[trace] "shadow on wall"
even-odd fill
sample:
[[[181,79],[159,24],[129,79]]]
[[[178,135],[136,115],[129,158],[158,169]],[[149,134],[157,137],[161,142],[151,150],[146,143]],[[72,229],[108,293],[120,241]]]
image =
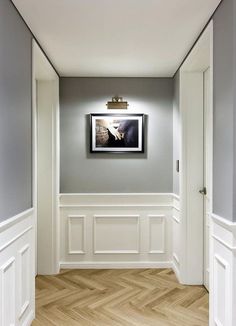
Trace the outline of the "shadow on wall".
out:
[[[148,129],[148,115],[143,116],[145,120],[144,123],[145,126],[144,131],[144,153],[115,153],[91,153],[90,150],[91,133],[90,132],[90,114],[86,114],[88,115],[85,115],[85,121],[86,127],[85,131],[86,147],[86,158],[95,160],[96,159],[113,159],[111,158],[120,159],[147,159],[148,157],[147,134],[148,135],[147,131]]]

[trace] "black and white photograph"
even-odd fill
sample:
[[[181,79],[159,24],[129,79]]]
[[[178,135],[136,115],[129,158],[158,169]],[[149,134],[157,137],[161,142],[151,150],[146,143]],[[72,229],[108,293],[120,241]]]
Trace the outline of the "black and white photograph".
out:
[[[91,126],[90,124],[91,132],[91,152],[137,152],[144,153],[144,114],[124,114],[120,115],[116,114],[91,114]]]

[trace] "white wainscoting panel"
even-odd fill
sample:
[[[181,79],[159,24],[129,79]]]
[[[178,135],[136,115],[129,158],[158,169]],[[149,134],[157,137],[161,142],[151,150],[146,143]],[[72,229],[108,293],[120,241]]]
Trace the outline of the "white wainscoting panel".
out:
[[[136,254],[140,253],[140,222],[139,224],[140,215],[94,215],[94,254]]]
[[[61,246],[60,259],[60,264],[62,268],[119,268],[172,267],[172,220],[173,198],[173,194],[60,194],[60,228],[61,232],[60,239]]]
[[[211,224],[211,251],[210,255],[211,259],[210,265],[211,269],[210,279],[211,297],[210,326],[236,326],[236,313],[235,315],[236,307],[236,223],[232,223],[214,214],[213,213]]]
[[[34,213],[33,209],[30,209],[0,224],[0,309],[0,326],[27,326],[31,324],[35,314],[35,279],[34,264],[35,254]]]
[[[20,295],[20,308],[19,317],[21,318],[24,313],[28,307],[30,303],[30,282],[29,284],[30,276],[30,246],[31,245],[27,244],[26,245],[22,247],[19,251],[19,263],[20,268],[19,275]]]
[[[173,197],[173,201],[172,222],[172,237],[173,247],[172,256],[173,264],[173,268],[178,279],[179,281],[180,279],[180,256],[181,241],[180,237],[181,231],[181,224],[180,203],[180,199],[178,195],[174,195]]]
[[[70,255],[79,254],[85,254],[85,246],[86,248],[85,239],[86,228],[85,221],[85,215],[69,215],[68,218],[68,252]]]
[[[165,252],[165,248],[166,234],[165,230],[166,216],[164,215],[148,215],[149,221],[149,243],[150,241],[149,253],[154,254],[164,254]]]
[[[0,268],[1,278],[1,293],[2,309],[1,307],[2,316],[1,314],[2,320],[2,325],[15,325],[16,307],[16,303],[15,294],[16,290],[15,285],[15,259],[16,258],[12,257]]]

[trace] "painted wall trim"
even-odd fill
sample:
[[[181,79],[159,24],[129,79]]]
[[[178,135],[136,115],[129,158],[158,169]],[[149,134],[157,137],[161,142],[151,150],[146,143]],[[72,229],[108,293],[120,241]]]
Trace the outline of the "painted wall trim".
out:
[[[143,208],[141,207],[147,208],[145,207],[155,208],[159,208],[157,207],[164,208],[170,208],[170,209],[174,206],[170,205],[163,205],[159,204],[155,205],[151,205],[131,204],[123,204],[125,205],[114,204],[108,205],[110,204],[104,204],[98,205],[100,204],[95,205],[91,204],[89,205],[61,205],[58,207],[63,208],[96,208],[105,207],[109,208],[122,207],[136,207]]]
[[[172,196],[178,199],[179,199],[179,196],[175,194],[171,193],[60,193],[59,196],[72,196],[70,195],[77,196],[86,196],[90,195],[99,196],[168,196],[166,195]]]
[[[15,216],[9,220],[4,222],[4,229],[1,230],[0,245],[0,317],[0,325],[22,325],[26,326],[30,325],[35,316],[35,234],[34,230],[35,224],[35,220],[34,209],[30,209]]]
[[[213,213],[212,216],[212,218],[214,221],[216,223],[230,231],[236,231],[236,222],[230,222],[229,220],[218,215]]]
[[[210,239],[211,243],[210,250],[211,263],[210,266],[210,282],[212,291],[211,292],[211,297],[210,326],[234,326],[236,323],[235,307],[236,303],[235,288],[236,290],[236,262],[235,258],[236,248],[236,223],[227,220],[215,214],[211,214],[210,224],[211,235]]]
[[[180,200],[180,196],[174,193],[173,193],[171,194],[170,195],[174,196],[172,197],[178,200]]]
[[[89,194],[67,194],[66,196],[60,195],[60,263],[62,267],[71,268],[114,268],[118,267],[133,268],[151,267],[156,268],[172,268],[172,224],[175,223],[172,218],[173,212],[173,201],[178,208],[178,201],[174,199],[172,194],[129,194],[127,197],[126,194]],[[83,220],[86,220],[86,229],[83,224]],[[72,219],[74,217],[71,225],[67,223]]]
[[[110,261],[112,262],[60,262],[60,268],[63,269],[115,269],[121,269],[125,268],[129,269],[129,268],[133,269],[146,268],[172,268],[172,263],[171,261],[161,262],[148,262],[144,261],[136,262],[116,262]]]
[[[1,248],[0,246],[0,253],[8,247],[15,242],[24,235],[28,232],[33,229],[33,226],[31,226],[27,228],[20,233],[16,236],[12,238],[9,242],[5,243]]]
[[[34,213],[34,208],[30,208],[30,209],[24,211],[6,220],[1,223],[0,224],[0,233],[13,226],[17,224],[28,217]]]

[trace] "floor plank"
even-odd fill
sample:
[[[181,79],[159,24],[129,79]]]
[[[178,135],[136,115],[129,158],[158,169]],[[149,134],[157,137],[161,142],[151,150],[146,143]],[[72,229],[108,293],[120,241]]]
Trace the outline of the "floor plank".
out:
[[[32,326],[141,326],[208,326],[208,293],[203,286],[184,286],[179,284],[172,270],[168,269],[136,269],[134,270],[62,270],[60,274],[56,276],[38,276],[36,279],[36,318]]]

